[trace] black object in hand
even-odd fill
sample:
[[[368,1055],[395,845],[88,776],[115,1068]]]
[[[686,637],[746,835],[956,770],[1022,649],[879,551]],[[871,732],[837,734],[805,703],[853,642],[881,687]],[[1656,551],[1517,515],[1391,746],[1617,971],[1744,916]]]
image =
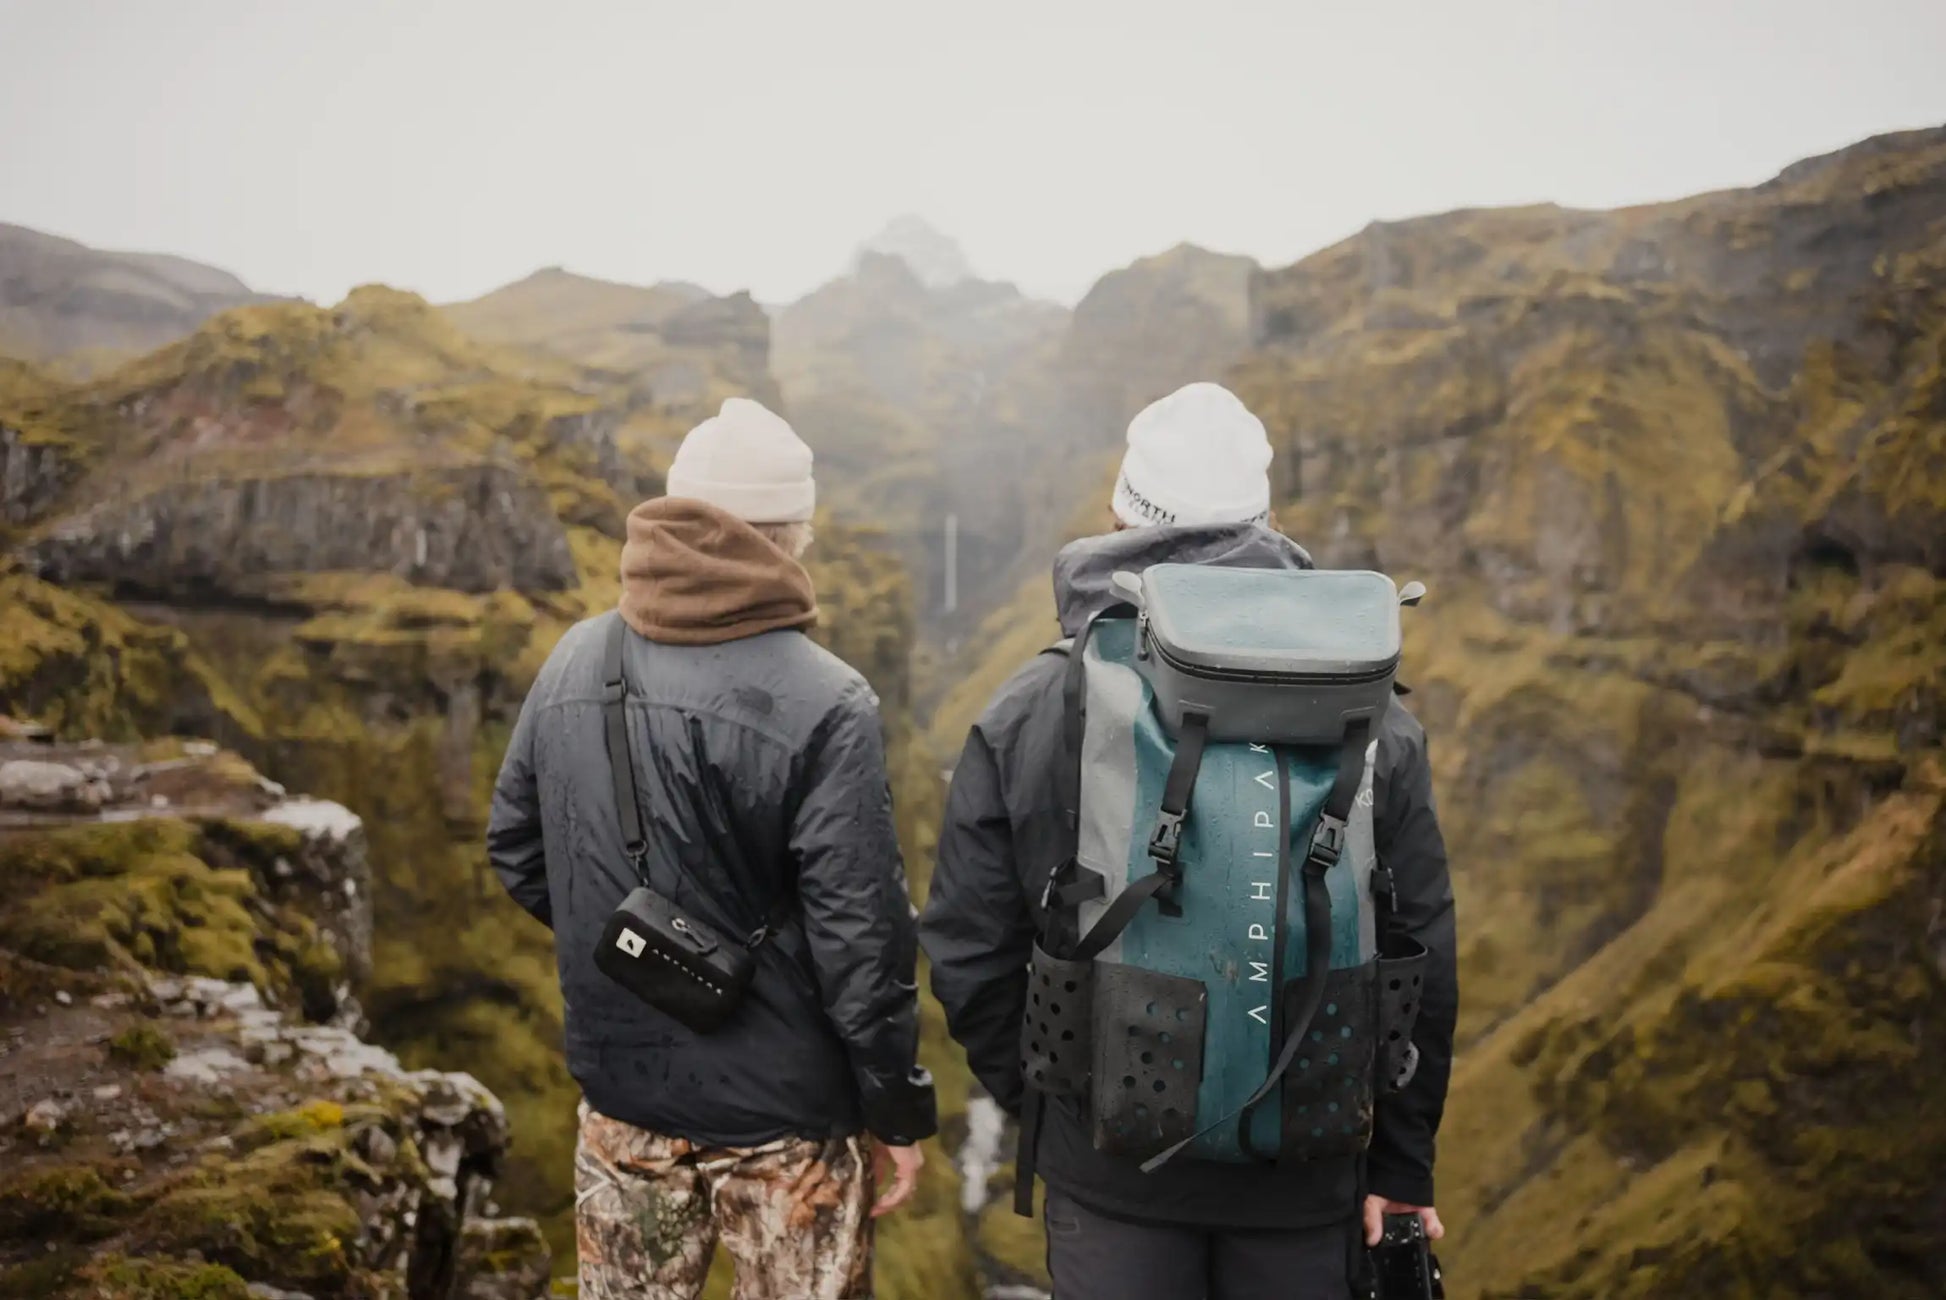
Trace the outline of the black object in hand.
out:
[[[1437,1260],[1431,1253],[1422,1222],[1417,1214],[1389,1214],[1384,1216],[1381,1241],[1369,1250],[1375,1300],[1443,1300],[1444,1293],[1441,1274]]]

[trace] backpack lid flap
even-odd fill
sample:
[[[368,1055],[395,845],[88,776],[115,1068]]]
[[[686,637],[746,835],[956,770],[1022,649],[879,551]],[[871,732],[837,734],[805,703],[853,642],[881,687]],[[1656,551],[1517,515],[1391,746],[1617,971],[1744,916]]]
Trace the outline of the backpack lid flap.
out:
[[[1366,676],[1395,667],[1402,651],[1398,591],[1389,577],[1370,571],[1252,569],[1162,563],[1143,572],[1143,607],[1156,647],[1187,670],[1265,676]]]

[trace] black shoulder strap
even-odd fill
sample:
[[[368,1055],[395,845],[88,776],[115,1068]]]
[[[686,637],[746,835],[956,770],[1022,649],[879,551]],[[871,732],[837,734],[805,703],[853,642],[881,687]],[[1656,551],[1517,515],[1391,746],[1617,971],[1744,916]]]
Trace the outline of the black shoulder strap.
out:
[[[636,772],[628,731],[626,711],[627,687],[625,652],[629,629],[618,613],[614,615],[604,643],[602,703],[605,745],[624,847],[640,882],[648,887],[647,846],[638,800]],[[768,912],[762,924],[744,940],[747,947],[754,948],[762,944],[784,924],[794,910],[794,900],[788,892]]]
[[[1325,878],[1343,852],[1347,821],[1362,778],[1371,722],[1362,718],[1349,727],[1340,750],[1336,778],[1315,826],[1302,869],[1306,924],[1307,964],[1297,992],[1298,1011],[1291,1015],[1282,1046],[1265,1080],[1241,1106],[1141,1165],[1145,1173],[1160,1167],[1191,1144],[1235,1119],[1239,1124],[1239,1137],[1246,1152],[1252,1151],[1247,1127],[1251,1112],[1275,1089],[1294,1060],[1322,1000],[1329,971],[1332,936],[1330,901]],[[1279,801],[1284,821],[1282,835],[1289,842],[1288,795]],[[1286,758],[1280,749],[1277,757],[1280,782],[1289,785]],[[1280,854],[1280,864],[1288,871],[1288,846]]]
[[[1013,1210],[1021,1217],[1033,1218],[1033,1194],[1037,1171],[1039,1142],[1047,1101],[1046,1094],[1029,1084],[1025,1087],[1017,1137],[1014,1177]]]
[[[605,742],[615,800],[625,849],[638,874],[646,881],[645,862],[646,844],[639,807],[632,751],[628,739],[626,712],[627,687],[624,657],[628,627],[618,612],[612,616],[604,648],[602,702]]]

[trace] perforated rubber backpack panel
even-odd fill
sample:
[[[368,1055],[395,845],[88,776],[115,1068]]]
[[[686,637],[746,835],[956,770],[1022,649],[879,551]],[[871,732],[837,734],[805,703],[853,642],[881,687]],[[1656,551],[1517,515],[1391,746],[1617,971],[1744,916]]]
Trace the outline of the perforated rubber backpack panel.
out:
[[[1379,967],[1380,1076],[1382,1087],[1393,1092],[1407,1087],[1417,1069],[1418,1055],[1412,1037],[1424,991],[1425,968],[1430,954],[1423,944],[1401,936],[1387,936]]]
[[[1097,1149],[1141,1160],[1149,1158],[1195,1133],[1204,1065],[1207,994],[1202,982],[1119,964],[1096,963],[1100,1011],[1094,1023],[1095,1141]]]
[[[1022,1057],[1027,1084],[1051,1096],[1079,1097],[1085,1093],[1090,1077],[1091,1026],[1093,1013],[1096,963],[1052,958],[1036,944],[1030,974],[1028,1008],[1023,1026]]]
[[[1303,1032],[1303,1041],[1282,1084],[1282,1142],[1278,1154],[1287,1161],[1308,1161],[1359,1153],[1370,1140],[1373,1115],[1375,1066],[1379,1019],[1376,962],[1330,972],[1321,1004]],[[1294,1028],[1296,984],[1286,987],[1286,1033]]]

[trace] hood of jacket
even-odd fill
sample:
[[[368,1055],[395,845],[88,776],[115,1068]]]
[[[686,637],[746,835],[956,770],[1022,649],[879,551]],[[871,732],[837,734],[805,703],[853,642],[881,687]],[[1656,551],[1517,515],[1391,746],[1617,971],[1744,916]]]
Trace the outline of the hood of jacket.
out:
[[[1290,569],[1314,569],[1314,560],[1304,548],[1278,532],[1256,524],[1235,523],[1210,525],[1154,526],[1127,529],[1071,542],[1058,553],[1053,572],[1056,605],[1063,636],[1077,636],[1092,616],[1119,598],[1112,587],[1112,576],[1119,571],[1138,573],[1157,563],[1203,564],[1227,567]]]
[[[811,627],[818,619],[813,585],[805,569],[751,525],[718,507],[695,499],[663,497],[640,504],[627,517],[627,538],[622,551],[620,614],[636,632],[655,642],[678,645],[712,645],[779,629]]]

